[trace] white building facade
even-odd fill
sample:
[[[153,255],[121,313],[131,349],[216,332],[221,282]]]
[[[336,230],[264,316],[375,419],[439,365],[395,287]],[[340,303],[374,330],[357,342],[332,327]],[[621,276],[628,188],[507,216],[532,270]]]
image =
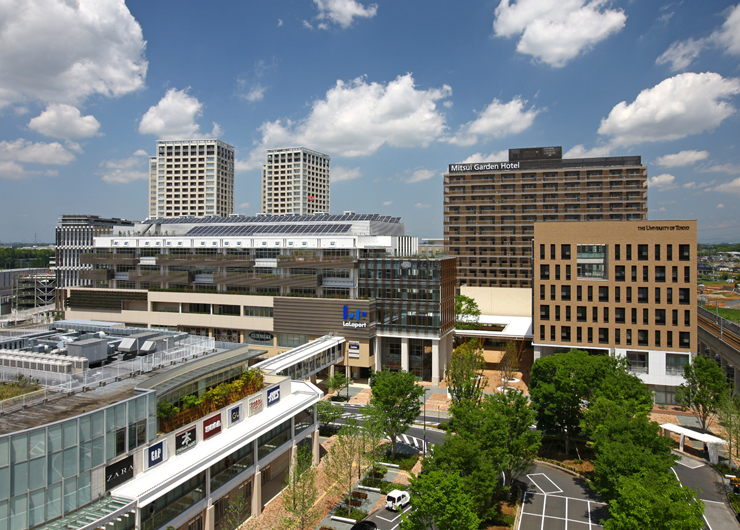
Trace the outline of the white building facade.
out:
[[[330,156],[302,147],[270,149],[266,151],[266,160],[262,174],[262,213],[270,215],[312,214],[318,212],[329,212],[330,204]]]

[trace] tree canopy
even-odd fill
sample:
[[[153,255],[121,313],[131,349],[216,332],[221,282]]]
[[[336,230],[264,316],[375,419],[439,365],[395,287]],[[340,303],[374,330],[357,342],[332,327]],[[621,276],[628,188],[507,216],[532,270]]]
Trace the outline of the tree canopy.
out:
[[[438,530],[478,530],[481,520],[476,516],[472,499],[466,492],[466,484],[458,474],[441,471],[434,471],[411,479],[409,488],[412,505],[414,509],[409,511],[401,523],[401,530],[427,530],[431,528]]]
[[[684,377],[686,382],[676,388],[676,401],[682,406],[692,410],[699,421],[703,432],[705,432],[710,417],[716,413],[728,384],[725,374],[716,362],[703,356],[697,356],[691,363],[684,366]]]
[[[455,309],[456,329],[467,330],[475,330],[480,328],[479,320],[481,312],[476,302],[473,298],[463,295],[457,295],[456,300]]]
[[[453,403],[470,402],[479,403],[483,393],[483,389],[487,384],[487,380],[483,375],[485,364],[479,342],[475,340],[470,340],[461,344],[453,351],[450,363],[445,372],[445,377]]]
[[[366,414],[371,416],[377,425],[382,425],[384,431],[391,441],[391,452],[395,457],[395,446],[398,436],[404,432],[411,426],[421,410],[421,399],[424,393],[424,388],[417,384],[417,378],[413,373],[401,370],[396,372],[390,371],[387,367],[380,371],[374,372],[370,379],[370,386],[372,390],[372,396],[365,410]]]

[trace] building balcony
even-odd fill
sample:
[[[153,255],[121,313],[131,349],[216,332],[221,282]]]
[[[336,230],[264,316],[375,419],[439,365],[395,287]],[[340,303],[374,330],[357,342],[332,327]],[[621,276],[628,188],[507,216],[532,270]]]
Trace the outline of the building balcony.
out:
[[[160,266],[221,266],[244,267],[253,267],[255,263],[252,257],[226,254],[161,254],[156,257],[156,264]]]
[[[307,257],[284,255],[279,255],[277,261],[277,267],[280,268],[305,269],[305,268],[316,269],[343,268],[358,268],[358,259],[353,256],[323,256]]]
[[[162,273],[158,271],[130,271],[128,279],[132,281],[159,283],[179,283],[177,284],[191,283],[193,278],[192,273],[187,271],[175,271],[167,273]]]
[[[231,286],[270,287],[278,287],[317,288],[320,284],[322,278],[318,275],[290,275],[282,276],[278,274],[237,273],[236,273],[219,273],[213,275],[212,284]]]
[[[113,279],[114,273],[112,269],[89,269],[85,270],[80,270],[79,274],[80,280],[105,281]]]
[[[83,254],[80,254],[80,263],[84,265],[134,265],[138,264],[139,259],[135,256],[131,254],[99,253],[87,253]]]

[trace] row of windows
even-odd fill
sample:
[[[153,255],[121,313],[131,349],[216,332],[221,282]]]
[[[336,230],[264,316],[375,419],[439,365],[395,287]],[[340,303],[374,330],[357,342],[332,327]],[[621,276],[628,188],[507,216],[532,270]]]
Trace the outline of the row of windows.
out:
[[[572,319],[572,306],[564,306],[562,312],[560,305],[553,306],[553,312],[549,305],[540,305],[540,320],[548,321],[552,319],[556,321],[564,320],[569,323]],[[610,323],[610,307],[603,307],[600,312],[598,307],[591,307],[591,322],[598,323],[600,318],[602,323]],[[668,309],[654,309],[653,316],[653,325],[667,325]],[[614,323],[621,324],[627,324],[628,308],[618,307],[614,309]],[[584,306],[576,306],[576,322],[588,322],[588,308]],[[650,312],[649,308],[643,308],[641,323],[645,325],[650,325]],[[638,308],[631,308],[629,311],[631,324],[638,324]],[[691,310],[683,310],[683,326],[691,326]],[[672,317],[671,321],[673,326],[679,326],[679,310],[674,309],[671,313]]]
[[[576,271],[578,278],[607,278],[604,263],[578,263]],[[659,283],[665,283],[667,280],[667,266],[656,265],[653,272],[652,281]],[[625,282],[627,279],[627,266],[621,265],[615,265],[614,270],[614,281]],[[551,268],[550,264],[540,264],[540,280],[549,280],[551,275]],[[651,282],[650,266],[642,266],[641,277],[641,282]],[[683,283],[690,283],[692,276],[690,266],[683,266]],[[672,283],[679,283],[679,266],[672,266],[671,271],[671,279]],[[632,265],[630,272],[630,278],[632,282],[638,282],[638,266]],[[555,280],[561,280],[561,264],[556,264],[553,268],[554,276]],[[570,281],[572,269],[570,264],[564,265],[564,277],[566,281]]]
[[[653,302],[657,304],[674,304],[674,288],[653,287]],[[651,303],[649,287],[636,287],[636,303]],[[691,288],[678,288],[678,303],[682,305],[691,305]],[[610,286],[598,286],[598,302],[606,303],[610,302]],[[572,285],[560,285],[560,301],[572,301]],[[613,286],[614,302],[622,304],[622,286]],[[633,303],[633,289],[630,285],[624,288],[626,303]],[[589,285],[586,289],[586,301],[594,302],[594,286]],[[556,301],[557,285],[549,285],[549,301]],[[542,301],[546,300],[547,285],[539,284],[539,299]],[[575,297],[578,302],[583,301],[583,286],[579,285],[575,289]],[[665,300],[661,297],[665,290]]]
[[[633,259],[633,246],[636,247],[636,259],[640,261],[647,261],[650,259],[649,254],[649,244],[625,244],[625,260],[630,261]],[[549,259],[553,260],[558,259],[562,260],[571,259],[571,244],[560,244],[560,257],[556,258],[557,244],[549,244]],[[678,244],[678,261],[690,261],[690,244]],[[652,261],[660,261],[662,258],[662,244],[654,244]],[[673,244],[665,244],[665,258],[668,262],[673,260]],[[614,260],[622,261],[622,244],[614,244]],[[578,245],[578,250],[579,258],[581,257],[582,247],[585,253],[590,248],[599,248],[603,249],[605,245]],[[546,244],[539,244],[539,251],[540,259],[546,259]]]
[[[664,336],[662,330],[653,330],[652,335],[652,343],[650,339],[651,331],[644,329],[636,329],[634,345],[649,347],[674,347],[674,331],[666,331]],[[592,345],[596,336],[598,343],[606,345],[611,344],[622,345],[622,331],[619,327],[612,330],[608,328],[601,328],[585,327],[585,342]],[[559,341],[569,343],[573,341],[572,326],[561,326],[549,325],[549,342]],[[691,340],[691,332],[681,330],[678,334],[678,342],[676,346],[683,348],[690,348]],[[584,343],[584,327],[575,326],[575,343]],[[633,329],[624,329],[624,344],[628,346],[633,345]],[[544,341],[548,340],[547,335],[547,326],[540,324],[539,335],[539,340]],[[560,338],[557,337],[557,327],[560,327]],[[613,338],[610,342],[610,331],[613,331]],[[665,342],[662,341],[665,335]]]

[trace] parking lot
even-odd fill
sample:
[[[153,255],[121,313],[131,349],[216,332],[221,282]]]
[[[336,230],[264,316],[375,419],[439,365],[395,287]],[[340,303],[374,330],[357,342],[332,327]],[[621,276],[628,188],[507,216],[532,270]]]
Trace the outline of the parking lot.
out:
[[[517,530],[593,530],[603,528],[600,522],[608,516],[607,505],[592,493],[582,480],[561,471],[544,466],[534,465],[525,476],[521,477],[520,481],[525,488],[524,500],[522,513]]]

